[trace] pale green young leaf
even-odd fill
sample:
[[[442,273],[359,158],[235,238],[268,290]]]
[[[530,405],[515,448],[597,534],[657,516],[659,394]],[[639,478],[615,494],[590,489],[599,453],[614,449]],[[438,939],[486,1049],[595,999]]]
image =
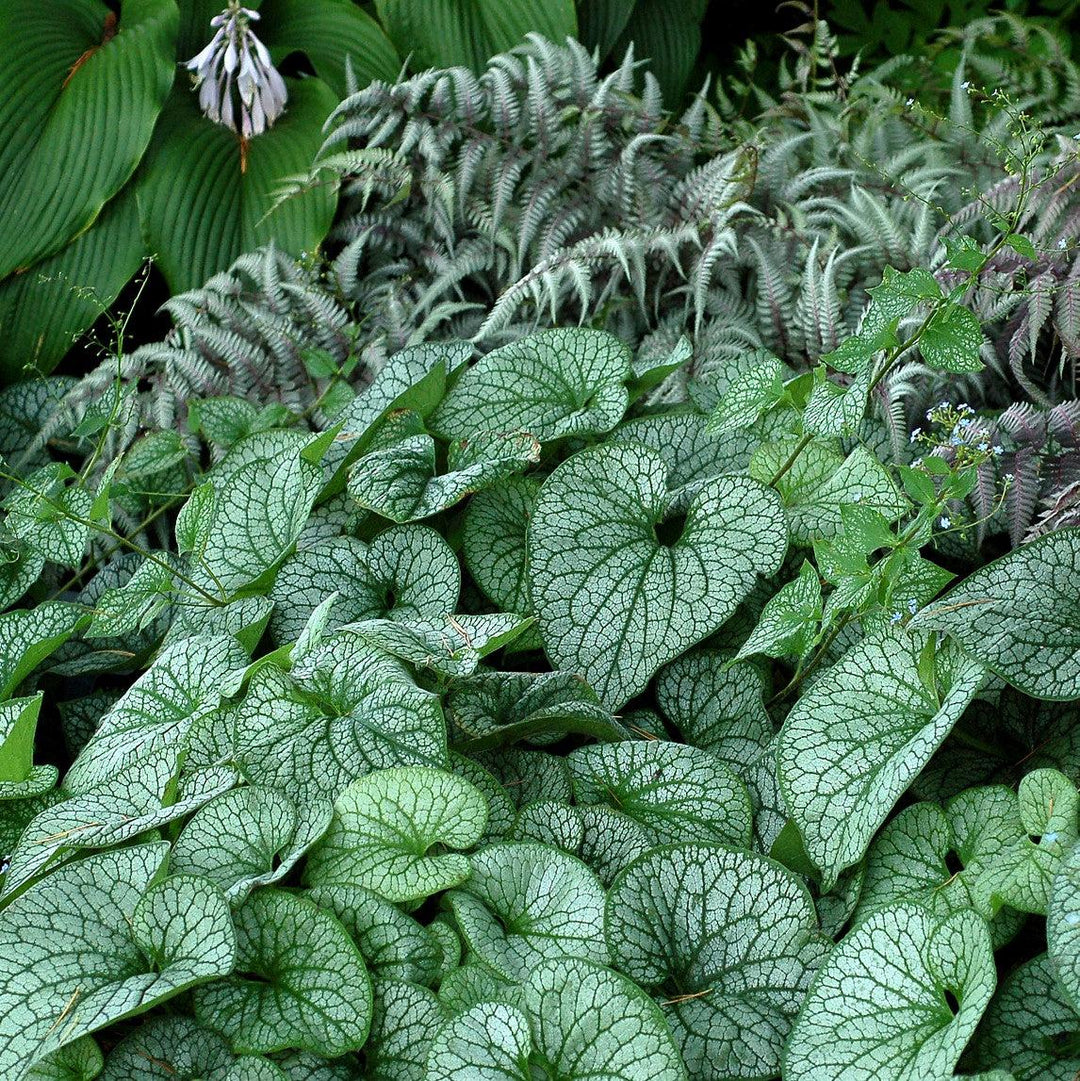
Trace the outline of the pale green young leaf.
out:
[[[200,559],[208,541],[213,522],[214,508],[214,483],[207,481],[195,487],[178,513],[175,524],[175,534],[177,550],[180,554],[192,554],[196,559]]]
[[[311,901],[291,893],[271,888],[254,892],[236,914],[237,950],[237,974],[196,989],[194,996],[195,1017],[228,1036],[233,1048],[238,1052],[265,1053],[290,1048],[300,1048],[331,1057],[362,1047],[371,1022],[371,985],[361,955],[342,925],[330,914]]]
[[[783,586],[767,603],[753,632],[736,655],[737,660],[759,653],[774,657],[793,655],[801,659],[805,657],[815,640],[820,624],[822,613],[821,583],[817,570],[810,562],[804,560],[797,577]]]
[[[606,964],[608,955],[603,929],[604,890],[590,870],[579,859],[548,845],[524,842],[507,842],[487,846],[471,855],[472,873],[462,886],[447,896],[467,948],[504,978],[522,982],[542,959],[557,957],[582,957]]]
[[[766,858],[710,844],[683,844],[658,848],[632,863],[613,883],[605,910],[606,933],[617,967],[653,993],[661,1005],[691,1076],[706,1081],[768,1081],[779,1072],[781,1049],[811,979],[827,948],[817,929],[817,918],[809,893],[796,876]]]
[[[28,609],[19,609],[0,614],[0,699],[8,698],[23,680],[40,664],[90,620],[85,611],[76,605],[57,601],[47,601]]]
[[[5,970],[0,981],[0,1070],[5,1078],[19,1079],[34,1061],[89,1033],[169,999],[197,981],[223,976],[232,969],[234,954],[233,932],[224,898],[201,880],[166,880],[149,892],[167,855],[167,844],[150,844],[95,854],[59,869],[15,900],[0,916],[0,952]]]
[[[582,674],[608,706],[615,709],[644,687],[656,669],[720,627],[751,588],[758,575],[777,571],[788,543],[781,509],[774,495],[745,477],[720,477],[703,484],[690,503],[681,535],[670,544],[661,542],[655,529],[667,516],[666,466],[658,455],[636,444],[600,446],[575,455],[560,465],[542,486],[529,532],[530,591],[547,651],[555,667]]]
[[[745,785],[720,758],[705,749],[660,741],[627,741],[619,743],[581,747],[567,757],[574,784],[574,793],[578,804],[606,803],[644,825],[654,844],[672,844],[691,836],[701,840],[729,844],[736,847],[749,846],[751,834],[751,803]]]
[[[784,798],[806,844],[807,853],[831,885],[840,871],[859,860],[895,803],[948,734],[984,680],[983,666],[960,656],[954,657],[950,670],[937,663],[932,687],[923,680],[919,662],[925,648],[920,641],[894,634],[860,642],[850,649],[805,692],[788,716],[781,731],[778,752],[778,771]]]
[[[460,588],[460,571],[457,558],[447,542],[435,531],[423,525],[412,524],[385,529],[368,545],[352,537],[337,537],[298,552],[285,561],[268,596],[276,603],[270,626],[276,640],[282,644],[296,640],[312,612],[332,592],[338,592],[331,627],[372,618],[407,620],[418,618],[439,618],[456,610]]]
[[[164,649],[149,668],[102,719],[100,725],[67,774],[64,785],[73,792],[84,792],[103,784],[125,768],[167,748],[182,750],[193,722],[217,709],[223,685],[231,672],[247,665],[247,656],[236,639],[230,636],[189,638]]]
[[[838,436],[855,432],[866,413],[868,391],[871,377],[869,368],[865,369],[845,388],[828,379],[824,365],[819,365],[814,371],[814,387],[803,413],[803,428],[806,433],[818,436]]]
[[[337,917],[357,945],[373,975],[387,981],[401,981],[429,986],[435,982],[443,966],[443,950],[438,940],[430,930],[391,902],[369,890],[354,886],[335,884],[327,886],[315,886],[306,891],[306,895]]]
[[[371,1032],[364,1049],[366,1081],[425,1081],[427,1057],[432,1044],[446,1019],[446,1012],[433,991],[415,984],[380,978],[373,983],[374,1005]]]
[[[468,438],[455,441],[449,448],[446,473],[436,473],[436,450],[433,438],[427,434],[411,435],[385,448],[373,451],[359,459],[349,475],[348,492],[360,505],[398,523],[425,518],[451,507],[467,496],[522,471],[539,459],[539,443],[531,434],[520,432],[481,432]]]
[[[863,321],[862,330],[863,335],[876,333],[908,315],[917,306],[926,301],[939,300],[942,296],[942,290],[931,272],[920,266],[906,272],[900,272],[888,266],[883,269],[882,284],[867,290],[872,299],[869,309]]]
[[[380,770],[356,781],[336,800],[334,824],[309,857],[305,879],[311,886],[352,885],[368,888],[391,901],[415,901],[463,882],[470,873],[470,858],[458,852],[429,853],[434,844],[460,850],[472,847],[482,834],[487,818],[487,804],[481,791],[463,778],[449,772],[427,767],[413,766]]]
[[[1080,1072],[1080,1020],[1055,977],[1055,965],[1045,952],[1019,966],[1005,978],[989,1006],[975,1044],[974,1062],[986,1069],[996,1067],[1009,1070],[1016,1081],[1061,1081],[1073,1078]]]
[[[931,367],[954,373],[977,372],[984,367],[980,357],[983,335],[981,323],[974,313],[958,304],[950,302],[941,307],[930,320],[919,339],[918,346],[923,358]]]
[[[803,545],[836,537],[842,529],[840,507],[844,504],[861,505],[880,512],[887,520],[894,521],[904,513],[908,504],[877,457],[866,446],[858,445],[845,459],[826,444],[813,443],[780,480],[777,487],[787,508],[792,540]],[[750,474],[766,482],[782,467],[794,449],[794,440],[761,445],[751,460]]]
[[[101,1081],[172,1081],[201,1078],[224,1081],[235,1058],[224,1037],[209,1028],[201,1026],[191,1017],[178,1015],[151,1017],[123,1038],[109,1054]]]
[[[77,568],[82,563],[90,533],[88,518],[93,498],[89,491],[75,484],[69,486],[66,482],[73,477],[71,468],[61,463],[53,463],[33,473],[14,488],[2,504],[8,511],[6,525],[14,535],[23,540],[46,560],[71,568]]]
[[[988,933],[981,917],[967,909],[941,919],[917,904],[901,904],[879,911],[849,933],[831,953],[810,988],[785,1049],[782,1073],[787,1081],[949,1081],[953,1078],[955,1065],[993,994],[997,977]],[[958,1004],[954,1012],[945,996],[948,991]]]
[[[182,830],[173,845],[170,860],[171,872],[201,875],[215,882],[233,904],[240,903],[252,889],[278,881],[286,875],[329,826],[332,808],[328,801],[308,806],[302,819],[291,799],[281,792],[267,787],[251,786],[224,793],[199,809]]]
[[[539,486],[538,482],[529,477],[511,477],[475,494],[466,508],[462,532],[462,551],[466,566],[481,590],[501,609],[525,614],[531,611],[526,564],[527,532]]]
[[[622,418],[629,401],[626,382],[633,377],[630,348],[608,332],[580,327],[546,329],[491,351],[464,372],[431,417],[431,430],[448,439],[462,439],[483,431],[521,431],[530,433],[543,443],[570,436],[593,435],[611,430]]]
[[[532,1081],[530,1060],[550,1063],[551,1075],[571,1081],[599,1078],[605,1081],[686,1081],[686,1072],[658,1007],[631,981],[595,963],[578,958],[558,958],[541,962],[526,978],[519,1007],[497,1002],[480,1003],[447,1023],[433,1042],[428,1060],[428,1081],[458,1081],[466,1076],[481,1081]]]
[[[656,698],[661,710],[688,743],[709,750],[731,765],[741,774],[758,759],[774,734],[773,725],[765,708],[763,696],[764,684],[760,672],[749,664],[726,664],[730,657],[717,651],[698,649],[685,654],[661,670],[656,680]]]
[[[1080,698],[1080,529],[1062,529],[1015,549],[966,577],[935,603],[918,614],[913,624],[923,629],[946,632],[1002,678],[1032,697],[1053,700]]]
[[[708,420],[706,429],[709,433],[720,434],[749,427],[756,423],[761,413],[779,401],[782,393],[781,375],[783,368],[782,362],[776,357],[763,352],[757,356],[749,366],[734,379],[723,394]]]
[[[15,698],[0,702],[0,785],[18,785],[28,780],[33,770],[34,740],[43,696],[40,692],[32,697]]]

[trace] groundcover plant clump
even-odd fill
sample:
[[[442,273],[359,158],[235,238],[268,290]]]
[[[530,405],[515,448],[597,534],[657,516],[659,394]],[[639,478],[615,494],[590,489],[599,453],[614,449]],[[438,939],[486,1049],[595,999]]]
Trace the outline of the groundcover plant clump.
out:
[[[182,504],[171,545],[127,552],[82,587],[0,615],[4,873],[0,895],[0,1074],[6,1078],[305,1078],[930,1079],[966,1075],[1062,1078],[1080,1067],[1080,883],[1075,705],[1080,695],[1080,531],[1061,529],[977,568],[935,558],[935,541],[973,525],[949,517],[994,451],[963,402],[935,406],[909,465],[886,466],[872,450],[866,397],[908,350],[950,372],[977,367],[980,328],[927,271],[887,271],[855,335],[814,371],[792,376],[777,358],[753,353],[722,379],[712,413],[641,403],[689,358],[689,343],[646,361],[609,333],[580,327],[544,330],[475,359],[463,341],[399,351],[323,433],[216,421],[224,453]],[[4,523],[24,554],[5,566],[5,599],[16,602],[46,562],[79,571],[90,533],[109,535],[111,485],[52,463],[12,485]],[[56,696],[74,760],[66,775],[32,761],[34,725]],[[999,984],[994,952],[1014,963]]]

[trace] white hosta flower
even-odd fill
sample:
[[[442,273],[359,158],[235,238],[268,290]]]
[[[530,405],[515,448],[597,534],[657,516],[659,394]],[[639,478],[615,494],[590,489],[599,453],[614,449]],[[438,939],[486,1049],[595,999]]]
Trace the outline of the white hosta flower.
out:
[[[194,75],[194,86],[199,89],[199,105],[207,117],[232,129],[245,138],[259,134],[274,123],[285,107],[287,92],[284,81],[272,63],[267,49],[250,28],[250,21],[259,19],[258,11],[240,6],[239,0],[229,0],[229,6],[210,20],[216,31],[210,43],[185,65]]]

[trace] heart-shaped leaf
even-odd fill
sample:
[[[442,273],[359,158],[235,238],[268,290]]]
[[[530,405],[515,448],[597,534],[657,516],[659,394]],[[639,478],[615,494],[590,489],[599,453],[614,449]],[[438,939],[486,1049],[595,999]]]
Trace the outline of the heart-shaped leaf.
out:
[[[364,1049],[366,1076],[371,1081],[426,1081],[425,1065],[432,1043],[446,1019],[446,1012],[433,992],[424,987],[392,980],[379,980],[374,983],[374,1008],[371,1032]]]
[[[982,919],[969,909],[939,919],[917,904],[903,904],[879,911],[849,933],[831,954],[813,982],[785,1048],[782,1075],[791,1081],[876,1081],[887,1076],[892,1081],[945,1081],[952,1078],[957,1061],[995,990],[996,974],[988,932]],[[951,1007],[946,995],[950,993],[956,1005]]]
[[[529,533],[530,589],[545,646],[554,666],[581,674],[610,708],[616,708],[644,687],[656,669],[720,627],[751,588],[758,573],[771,574],[778,569],[788,543],[783,513],[775,494],[744,477],[721,477],[705,483],[691,501],[679,536],[669,539],[667,516],[666,468],[660,456],[637,444],[601,446],[580,452],[561,464],[541,487]]]
[[[479,958],[507,980],[520,981],[545,957],[581,957],[606,964],[608,956],[603,930],[604,891],[586,865],[566,853],[546,845],[514,842],[488,846],[470,856],[472,872],[462,888],[450,892],[448,899],[467,945]]]
[[[92,223],[105,202],[118,191],[139,163],[175,75],[176,5],[169,0],[125,0],[118,16],[99,0],[13,0],[0,13],[0,128],[6,134],[0,150],[0,175],[5,177],[0,203],[0,279],[63,246]],[[114,93],[117,85],[126,88],[122,97]]]
[[[1024,545],[972,573],[932,605],[921,611],[913,622],[917,628],[944,631],[1009,683],[1035,698],[1057,700],[1080,698],[1080,529],[1062,529]],[[1029,603],[1032,596],[1041,599],[1037,607]]]
[[[613,883],[605,910],[606,933],[616,965],[659,998],[691,1076],[705,1080],[772,1079],[779,1071],[781,1049],[811,978],[827,947],[819,935],[813,903],[804,885],[782,867],[762,857],[712,845],[684,844],[656,849],[632,863]]]
[[[229,1037],[235,1051],[261,1053],[296,1047],[331,1057],[358,1049],[365,1041],[371,1021],[371,986],[362,957],[344,928],[333,916],[305,898],[276,889],[256,891],[236,913],[238,974],[197,989],[194,998],[196,1017]]]
[[[369,889],[394,902],[418,900],[461,883],[470,873],[470,858],[457,852],[428,854],[434,844],[465,850],[477,843],[487,821],[487,805],[482,793],[465,779],[439,769],[413,766],[381,770],[362,778],[347,789],[336,802],[334,823],[308,860],[306,879],[311,886],[352,885]]]
[[[447,1022],[431,1046],[428,1062],[428,1081],[457,1081],[464,1076],[504,1081],[532,1081],[531,1062],[547,1063],[552,1075],[570,1081],[601,1078],[605,1081],[686,1081],[686,1072],[658,1007],[628,979],[596,963],[577,958],[558,958],[541,962],[525,979],[520,1006],[484,1001]]]
[[[109,1054],[103,1081],[173,1081],[177,1078],[226,1078],[235,1058],[226,1040],[219,1033],[200,1025],[190,1017],[182,1015],[151,1017],[120,1041]]]
[[[334,192],[320,186],[281,203],[272,209],[272,195],[283,177],[307,170],[322,141],[322,126],[338,99],[325,83],[315,78],[288,81],[288,108],[273,127],[243,143],[236,133],[204,116],[189,85],[178,85],[165,103],[136,181],[143,233],[173,294],[195,288],[232,264],[239,255],[270,241],[294,256],[315,248],[322,241],[333,217]]]
[[[431,418],[431,429],[446,438],[462,439],[478,432],[517,430],[530,433],[543,443],[566,437],[598,434],[614,428],[625,413],[629,400],[625,383],[633,376],[630,349],[616,337],[603,331],[576,327],[544,330],[490,352],[463,373]]]
[[[984,680],[983,666],[956,654],[949,670],[917,641],[893,634],[857,643],[810,687],[791,711],[779,736],[778,772],[785,800],[802,834],[809,857],[824,873],[829,885],[840,871],[858,860],[895,803],[948,734]],[[925,655],[936,665],[931,682],[925,680]]]
[[[329,826],[332,808],[328,802],[312,808],[301,820],[292,801],[285,794],[270,788],[251,786],[225,793],[197,811],[174,842],[169,866],[173,872],[201,875],[215,882],[234,904],[240,902],[253,888],[277,881],[286,875]]]
[[[510,477],[476,494],[470,501],[466,509],[462,533],[462,547],[466,566],[479,587],[501,609],[525,614],[531,611],[526,565],[527,551],[527,532],[539,486],[538,482],[528,477]]]
[[[1060,986],[1078,1014],[1080,1014],[1080,844],[1074,844],[1062,862],[1054,879],[1049,902],[1047,924],[1048,949]]]
[[[627,741],[622,743],[582,747],[567,756],[577,801],[582,804],[607,803],[644,825],[654,844],[673,844],[691,835],[703,840],[748,847],[751,835],[751,803],[746,787],[716,755],[698,748],[658,741]]]
[[[0,916],[0,956],[4,957],[0,993],[0,1062],[4,1076],[19,1077],[32,1062],[90,1032],[170,998],[196,982],[226,975],[234,964],[235,942],[226,900],[207,880],[185,877],[167,879],[154,886],[169,846],[153,843],[98,853],[64,866],[14,900]]]

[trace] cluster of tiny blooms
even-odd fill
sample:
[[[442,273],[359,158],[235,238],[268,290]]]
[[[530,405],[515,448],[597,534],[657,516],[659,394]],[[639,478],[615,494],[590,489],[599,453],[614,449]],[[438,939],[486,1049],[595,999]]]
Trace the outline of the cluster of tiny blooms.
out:
[[[910,443],[920,444],[930,451],[941,449],[946,452],[945,456],[958,469],[981,465],[993,457],[998,456],[1004,451],[1000,444],[991,444],[989,434],[977,419],[971,406],[966,403],[955,405],[943,401],[927,411],[926,418],[931,427],[926,431],[918,427],[910,434]],[[923,463],[919,457],[911,465],[918,467]]]
[[[240,6],[239,0],[230,0],[229,6],[209,21],[216,31],[210,43],[185,65],[194,75],[194,86],[199,89],[199,106],[207,117],[236,131],[245,138],[263,133],[283,111],[288,96],[284,81],[271,62],[269,53],[250,28],[249,22],[260,18],[257,11]]]

